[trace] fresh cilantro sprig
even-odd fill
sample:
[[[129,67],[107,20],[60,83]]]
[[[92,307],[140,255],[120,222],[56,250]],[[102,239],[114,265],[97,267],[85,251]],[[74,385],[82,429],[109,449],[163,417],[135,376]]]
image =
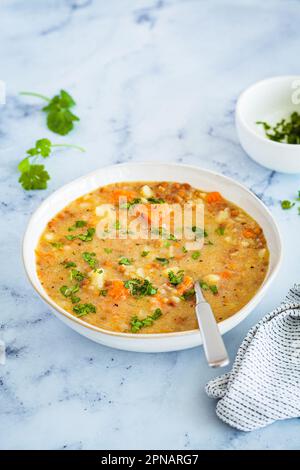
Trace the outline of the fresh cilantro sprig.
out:
[[[47,125],[50,130],[60,135],[65,135],[69,133],[74,127],[74,122],[80,120],[71,110],[76,104],[74,100],[71,95],[64,90],[60,90],[59,94],[54,96],[52,99],[48,97],[38,93],[30,92],[20,92],[21,95],[31,96],[39,98],[49,103],[41,109],[47,113]]]
[[[66,144],[54,144],[47,138],[36,140],[35,146],[27,150],[27,156],[18,164],[18,169],[21,174],[19,180],[24,190],[42,190],[47,188],[47,182],[50,178],[49,173],[45,169],[45,165],[36,163],[40,157],[45,158],[49,157],[55,147],[61,147],[74,148],[83,152],[85,151],[83,148],[76,145]]]

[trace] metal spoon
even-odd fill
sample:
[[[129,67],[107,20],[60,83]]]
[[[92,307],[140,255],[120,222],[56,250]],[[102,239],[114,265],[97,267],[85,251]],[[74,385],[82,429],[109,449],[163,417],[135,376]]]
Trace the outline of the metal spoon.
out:
[[[196,281],[194,286],[196,295],[196,314],[202,337],[205,354],[208,364],[212,367],[223,367],[229,364],[229,358],[221,335],[211,308],[208,302],[204,299],[199,281]]]

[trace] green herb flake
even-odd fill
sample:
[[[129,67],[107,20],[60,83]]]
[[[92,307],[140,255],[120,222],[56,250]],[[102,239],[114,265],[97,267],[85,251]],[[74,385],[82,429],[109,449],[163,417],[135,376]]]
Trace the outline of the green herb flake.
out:
[[[132,296],[137,297],[141,297],[155,295],[157,292],[157,288],[156,288],[151,284],[149,280],[131,279],[133,280],[128,280],[124,282],[124,284],[125,288],[129,289]]]
[[[151,197],[147,199],[149,203],[154,204],[164,204],[165,202],[166,201],[161,198],[160,198]]]
[[[193,296],[194,298],[195,292],[195,290],[193,289],[191,289],[187,291],[181,296],[182,300],[190,300]]]
[[[94,257],[96,257],[96,253],[92,252],[86,252],[82,253],[82,258],[88,263],[91,268],[95,269],[98,263],[97,259]]]
[[[281,205],[282,209],[287,210],[292,208],[295,204],[295,203],[288,200],[283,200],[282,202],[281,200]]]
[[[194,252],[193,252],[192,256],[191,256],[193,260],[198,260],[201,255],[201,252],[200,251],[196,251]]]
[[[157,308],[153,313],[152,315],[148,315],[146,318],[142,319],[138,319],[137,315],[133,317],[130,322],[131,331],[132,333],[136,333],[142,328],[150,326],[159,318],[163,315],[161,309]]]
[[[168,273],[169,282],[173,285],[175,285],[175,286],[179,284],[183,281],[184,273],[184,271],[182,270],[180,270],[175,274],[171,269]]]
[[[103,289],[99,291],[99,295],[105,297],[107,296],[108,292],[108,290],[107,289]]]
[[[71,269],[70,275],[70,279],[73,280],[77,280],[79,282],[83,281],[86,277],[86,274],[79,271],[80,270],[75,269]]]
[[[143,250],[145,251],[142,251],[141,255],[142,257],[146,257],[150,252],[150,251]]]
[[[86,233],[75,235],[66,235],[66,238],[69,240],[81,239],[80,240],[85,242],[92,241],[93,238],[96,231],[96,229],[94,228],[88,228]]]
[[[59,242],[50,242],[51,246],[52,246],[57,249],[61,249],[64,245],[63,243]]]
[[[77,228],[81,228],[87,225],[87,222],[83,220],[77,220],[74,224],[74,225],[68,228],[68,231],[73,231],[77,229]]]
[[[93,304],[89,303],[84,303],[86,304],[81,304],[77,305],[74,307],[73,308],[74,314],[75,312],[78,317],[81,317],[90,313],[96,313],[96,308]]]
[[[125,257],[121,257],[119,260],[118,264],[121,265],[131,265],[132,263],[129,259]]]
[[[59,289],[62,295],[67,298],[70,298],[72,303],[78,303],[80,300],[81,299],[73,294],[77,293],[79,291],[79,287],[78,285],[71,287],[64,285]]]
[[[203,238],[208,236],[208,233],[203,229],[199,227],[195,226],[194,227],[193,225],[192,230],[195,234],[196,239],[199,238]]]
[[[209,285],[206,283],[202,281],[199,282],[201,288],[204,290],[210,290],[214,295],[218,294],[218,287],[215,285]]]
[[[160,263],[163,265],[165,265],[169,264],[169,260],[167,258],[159,257],[154,258]]]
[[[75,263],[71,261],[63,261],[61,264],[66,268],[74,267],[75,268],[77,266],[76,263]]]
[[[110,248],[104,248],[104,252],[107,254],[111,254],[113,250]]]
[[[219,226],[216,230],[216,232],[218,235],[223,236],[225,233],[225,227],[221,226]]]

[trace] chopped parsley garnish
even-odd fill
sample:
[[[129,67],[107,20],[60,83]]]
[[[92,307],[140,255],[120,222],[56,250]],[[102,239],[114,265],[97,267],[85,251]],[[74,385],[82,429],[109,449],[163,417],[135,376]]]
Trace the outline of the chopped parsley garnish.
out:
[[[154,204],[164,204],[165,202],[166,201],[161,198],[160,198],[151,197],[147,199],[149,203]]]
[[[51,99],[49,97],[42,95],[38,93],[28,92],[21,92],[22,95],[34,96],[48,102],[47,106],[43,107],[42,110],[47,113],[47,125],[50,130],[60,135],[66,135],[72,130],[74,126],[73,122],[80,121],[78,117],[72,113],[70,109],[76,104],[74,100],[69,93],[64,90],[60,90],[60,93]]]
[[[71,261],[63,261],[61,264],[66,268],[75,267],[77,266],[76,263],[75,263]]]
[[[159,257],[154,258],[163,265],[165,265],[169,264],[169,260],[167,258]]]
[[[218,287],[215,285],[208,285],[207,283],[200,281],[200,287],[204,290],[210,290],[214,295],[218,294]]]
[[[99,295],[104,296],[104,297],[107,296],[108,292],[108,290],[107,289],[103,289],[99,291]]]
[[[154,295],[157,293],[157,288],[156,288],[151,284],[149,280],[131,279],[133,280],[128,280],[124,282],[124,284],[125,288],[129,289],[132,296],[137,297],[149,296]]]
[[[291,144],[300,144],[300,114],[297,112],[293,112],[288,119],[283,119],[275,124],[274,126],[262,121],[257,121],[256,124],[263,126],[266,136],[271,140],[277,142],[281,142]]]
[[[189,290],[184,293],[183,294],[181,297],[183,300],[188,300],[195,295],[195,290],[193,289],[191,289]]]
[[[63,243],[59,242],[52,242],[49,244],[55,248],[59,249],[63,247],[64,245]]]
[[[76,280],[80,282],[84,280],[86,278],[86,274],[81,272],[80,271],[76,269],[72,269],[70,273],[70,279],[72,280]]]
[[[121,226],[121,224],[119,220],[115,222],[115,228],[116,230],[120,230]]]
[[[179,284],[183,281],[184,273],[184,271],[182,270],[180,270],[176,273],[174,273],[171,269],[168,273],[169,282],[173,285],[175,285],[175,286]]]
[[[170,233],[168,236],[168,240],[177,241],[177,239],[174,234]]]
[[[79,228],[83,227],[87,225],[87,222],[82,220],[77,220],[74,224],[74,225],[68,228],[68,231],[73,231],[77,229],[78,228]]]
[[[140,198],[134,198],[134,199],[130,201],[125,204],[124,204],[120,207],[125,209],[127,208],[128,210],[135,205],[142,203],[142,199]]]
[[[216,229],[216,233],[221,236],[223,236],[225,232],[225,227],[221,226]]]
[[[84,303],[86,304],[80,304],[73,307],[73,310],[79,318],[80,317],[86,315],[90,313],[96,313],[96,308],[93,304],[89,303]]]
[[[104,248],[104,252],[107,254],[111,254],[113,250],[110,248]]]
[[[79,291],[79,287],[78,285],[71,287],[64,285],[59,289],[62,295],[67,298],[70,298],[71,302],[74,303],[78,303],[80,300],[80,298],[74,295]]]
[[[200,255],[201,257],[201,253],[200,251],[196,251],[192,253],[192,256],[191,256],[193,260],[195,260],[199,259]]]
[[[85,252],[81,254],[85,262],[86,261],[89,265],[89,266],[95,269],[98,263],[96,258],[96,253],[92,252]]]
[[[154,322],[156,320],[161,317],[162,313],[161,309],[157,308],[152,315],[148,315],[146,318],[142,319],[138,319],[137,315],[133,317],[130,322],[131,330],[132,333],[137,333],[140,329],[144,327],[151,326]]]
[[[93,238],[96,231],[96,229],[94,228],[88,228],[86,233],[84,234],[72,235],[68,235],[65,237],[69,240],[80,239],[80,240],[85,242],[92,241]]]
[[[184,245],[182,248],[182,252],[185,253],[189,252],[188,251]]]
[[[132,263],[129,259],[125,257],[121,257],[119,260],[118,264],[121,265],[131,265]]]
[[[142,257],[146,257],[150,252],[150,251],[143,250],[145,251],[142,251],[141,255]]]

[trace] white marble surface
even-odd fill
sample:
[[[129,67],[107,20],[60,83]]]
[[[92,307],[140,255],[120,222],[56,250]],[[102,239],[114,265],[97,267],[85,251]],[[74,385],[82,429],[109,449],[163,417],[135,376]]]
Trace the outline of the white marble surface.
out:
[[[31,288],[24,275],[20,253],[22,236],[30,214],[49,193],[78,176],[106,164],[134,160],[185,162],[216,170],[239,180],[258,194],[269,207],[279,223],[284,239],[284,261],[280,274],[263,302],[245,321],[225,336],[232,359],[246,332],[261,316],[278,303],[292,283],[299,280],[299,245],[300,219],[295,211],[282,211],[279,205],[280,198],[291,198],[300,188],[300,177],[283,175],[268,171],[251,161],[239,146],[234,125],[234,106],[239,93],[252,82],[271,75],[298,73],[300,4],[297,0],[244,1],[224,0],[101,0],[2,0],[0,8],[0,78],[7,84],[7,104],[0,108],[1,207],[0,260],[1,269],[0,290],[1,299],[0,338],[7,344],[7,363],[0,367],[0,448],[37,449],[155,448],[242,449],[299,448],[300,423],[297,419],[274,424],[265,429],[251,433],[238,432],[219,422],[214,411],[215,403],[204,395],[205,381],[217,374],[206,366],[202,349],[167,354],[143,355],[112,350],[90,342],[69,329],[51,315]],[[16,164],[34,141],[44,135],[57,142],[66,141],[82,144],[88,151],[84,155],[71,151],[58,153],[46,163],[52,176],[48,191],[25,193],[17,182]],[[76,110],[82,121],[66,139],[57,137],[46,130],[39,100],[17,96],[20,90],[32,90],[52,95],[62,87],[70,91],[79,102]]]

